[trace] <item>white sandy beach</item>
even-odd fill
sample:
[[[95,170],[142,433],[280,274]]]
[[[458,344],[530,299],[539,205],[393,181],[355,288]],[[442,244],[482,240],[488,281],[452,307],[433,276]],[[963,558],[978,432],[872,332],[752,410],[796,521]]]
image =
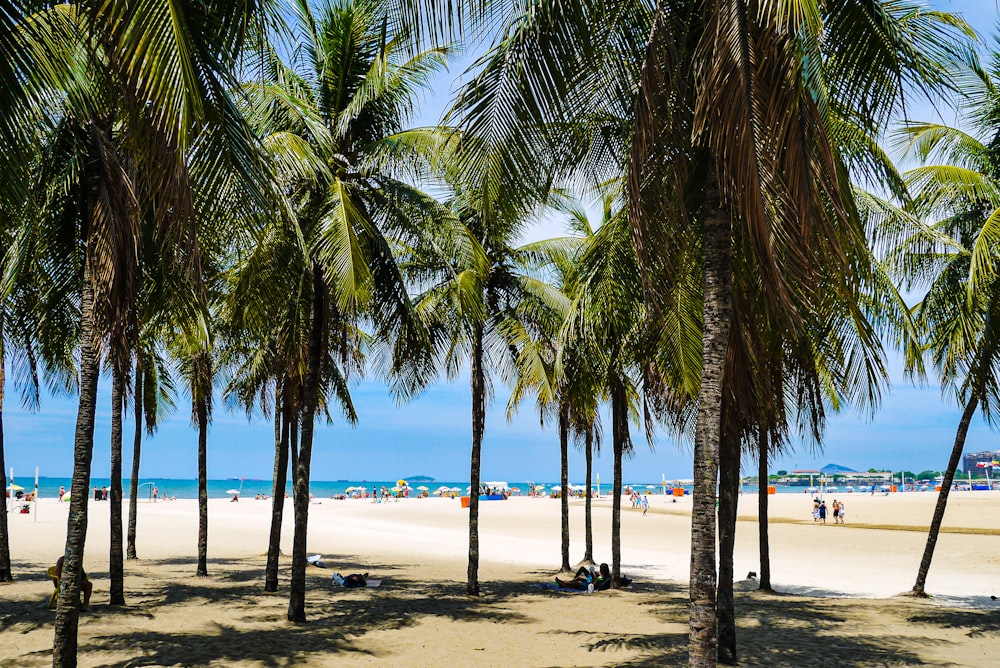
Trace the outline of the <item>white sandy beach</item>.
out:
[[[667,665],[682,654],[686,635],[685,585],[689,566],[690,498],[652,497],[647,516],[623,503],[622,540],[623,572],[637,580],[633,590],[586,595],[551,594],[531,586],[551,579],[560,561],[559,500],[522,498],[480,503],[481,601],[463,597],[467,563],[467,513],[456,499],[408,499],[376,505],[369,500],[317,500],[310,506],[309,553],[322,555],[329,569],[309,568],[309,631],[291,632],[284,618],[288,560],[282,562],[282,591],[277,595],[262,592],[263,565],[270,519],[270,501],[212,499],[209,511],[209,579],[193,578],[197,531],[197,501],[140,503],[137,562],[126,563],[128,608],[116,611],[107,606],[108,503],[91,502],[85,566],[95,582],[95,612],[82,616],[80,662],[84,665],[331,665],[333,655],[342,664],[378,665],[386,655],[407,665],[429,665],[443,654],[466,665]],[[1000,605],[989,597],[1000,594],[1000,494],[981,492],[952,493],[944,528],[968,533],[942,533],[928,581],[932,602],[890,598],[912,587],[937,494],[836,495],[846,503],[847,525],[813,523],[809,494],[770,495],[772,582],[785,597],[742,592],[736,606],[748,615],[740,630],[743,655],[764,657],[773,643],[789,643],[788,662],[772,657],[771,665],[866,665],[879,652],[862,642],[812,656],[788,634],[801,626],[802,609],[827,611],[842,622],[829,631],[836,637],[855,624],[858,637],[880,633],[899,642],[903,659],[939,665],[979,665],[1000,631]],[[37,515],[8,515],[16,583],[0,587],[0,665],[43,665],[51,642],[53,612],[43,609],[51,588],[43,572],[62,551],[68,505],[43,498]],[[738,579],[759,568],[756,515],[757,495],[741,496],[735,564]],[[155,640],[170,650],[150,655],[141,638],[125,646],[109,641],[109,625],[125,621],[170,637],[199,636],[206,644]],[[358,606],[384,611],[373,620],[362,614],[346,650],[343,637],[298,648],[293,636],[322,637],[331,615],[350,614]],[[595,559],[610,562],[610,496],[595,500]],[[333,590],[328,581],[333,571],[367,571],[384,586],[364,591]],[[583,500],[571,500],[571,553],[574,563],[583,556]],[[259,655],[225,648],[236,642],[242,648],[257,631],[282,637]],[[292,527],[290,503],[286,505],[282,550],[290,552]],[[617,638],[595,645],[595,637],[577,635],[574,628]],[[934,620],[958,616],[978,631],[972,634],[961,624]],[[820,622],[801,642],[824,635],[826,624]],[[768,615],[780,621],[781,632],[760,625]],[[517,634],[501,618],[516,622]]]

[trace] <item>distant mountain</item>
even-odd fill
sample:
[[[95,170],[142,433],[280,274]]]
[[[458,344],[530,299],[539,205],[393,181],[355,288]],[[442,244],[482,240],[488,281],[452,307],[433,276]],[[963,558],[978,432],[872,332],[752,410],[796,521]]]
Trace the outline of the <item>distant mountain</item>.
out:
[[[408,482],[435,482],[435,478],[427,476],[410,476],[405,478]]]
[[[849,472],[853,472],[856,470],[853,468],[847,467],[835,464],[828,464],[820,469],[821,472],[827,474],[835,474]]]

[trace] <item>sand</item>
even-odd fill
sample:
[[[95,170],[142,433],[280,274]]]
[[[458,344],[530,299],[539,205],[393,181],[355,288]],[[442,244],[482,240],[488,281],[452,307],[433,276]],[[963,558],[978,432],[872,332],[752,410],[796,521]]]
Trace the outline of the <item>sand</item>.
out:
[[[283,558],[279,594],[263,592],[263,571],[270,517],[269,501],[211,499],[209,511],[209,578],[195,578],[197,504],[192,499],[139,505],[138,561],[126,562],[126,608],[107,606],[108,504],[92,502],[85,565],[95,583],[94,610],[81,615],[79,657],[83,666],[195,665],[298,666],[462,665],[469,666],[659,666],[683,664],[686,656],[690,500],[653,496],[647,516],[625,501],[622,522],[623,571],[636,581],[630,589],[588,595],[546,591],[534,585],[552,580],[560,561],[558,500],[519,498],[481,504],[481,598],[464,596],[467,561],[467,513],[455,499],[410,499],[378,505],[364,500],[316,500],[310,507],[309,553],[322,555],[328,569],[308,568],[307,625],[286,623],[289,559]],[[773,585],[781,594],[760,594],[746,574],[759,570],[755,494],[741,497],[735,562],[740,665],[797,666],[996,666],[1000,630],[1000,594],[1000,493],[953,492],[927,585],[933,600],[895,597],[913,586],[936,494],[838,495],[846,504],[848,524],[820,526],[811,519],[811,496],[790,494],[771,495],[771,557]],[[43,498],[37,515],[8,515],[16,582],[0,586],[0,666],[50,665],[54,613],[45,607],[51,588],[44,571],[62,551],[68,505]],[[610,498],[595,500],[595,558],[610,562]],[[331,587],[332,572],[366,572],[382,581],[381,587],[353,590]],[[574,562],[583,556],[583,500],[571,503],[571,554]],[[290,552],[292,527],[290,507],[286,509],[282,548]]]

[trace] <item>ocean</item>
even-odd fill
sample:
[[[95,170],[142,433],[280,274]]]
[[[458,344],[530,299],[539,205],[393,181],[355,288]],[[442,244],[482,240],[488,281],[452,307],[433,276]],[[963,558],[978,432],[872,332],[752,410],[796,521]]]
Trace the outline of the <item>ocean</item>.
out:
[[[272,480],[232,478],[209,480],[207,485],[209,498],[231,498],[230,490],[240,490],[243,498],[252,497],[257,494],[272,494]],[[146,478],[140,482],[139,499],[151,499],[153,487],[157,487],[160,497],[168,496],[180,499],[196,499],[198,495],[196,479]],[[353,481],[346,480],[328,481],[312,480],[309,491],[317,498],[327,498],[346,493],[350,487],[365,487],[371,492],[372,488],[394,487],[398,480],[371,481],[367,480]],[[68,491],[71,487],[71,478],[39,477],[39,498],[56,498],[61,485]],[[419,486],[427,487],[431,494],[441,486],[458,487],[464,495],[469,481],[427,481],[410,480],[411,495],[420,494]],[[543,485],[550,491],[559,482],[509,482],[510,487],[517,487],[522,494],[526,494],[532,484]],[[634,489],[662,495],[663,489],[659,484],[631,484]],[[34,490],[34,477],[16,476],[14,482],[28,492]],[[806,488],[793,486],[778,486],[776,492],[804,494]],[[91,478],[89,488],[110,486],[110,478]],[[611,485],[606,481],[602,481],[600,488],[603,495],[611,491]],[[123,479],[123,495],[128,498],[130,479]],[[756,493],[758,487],[746,484],[743,488],[744,493]],[[289,495],[292,491],[290,479],[284,488]],[[582,487],[582,483],[573,482],[573,487]],[[845,491],[842,486],[839,491],[842,495]],[[692,487],[685,486],[689,493]]]

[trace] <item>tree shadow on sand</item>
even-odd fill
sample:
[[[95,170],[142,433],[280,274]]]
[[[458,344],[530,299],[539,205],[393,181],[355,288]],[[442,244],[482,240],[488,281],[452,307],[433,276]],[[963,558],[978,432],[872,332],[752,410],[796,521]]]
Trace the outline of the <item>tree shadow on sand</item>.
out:
[[[834,667],[912,666],[927,665],[915,652],[917,645],[913,637],[843,635],[841,628],[846,619],[841,609],[820,599],[806,599],[751,593],[737,596],[738,651],[740,666],[771,666],[792,668],[829,666]],[[615,665],[625,667],[682,665],[687,662],[688,640],[688,601],[684,591],[670,593],[646,611],[677,630],[659,634],[604,634],[580,633],[580,642],[594,653],[629,651],[639,653],[635,658],[615,661]]]
[[[942,608],[911,616],[907,619],[910,623],[927,624],[935,626],[964,630],[967,636],[972,637],[1000,633],[1000,610],[966,610]]]
[[[285,617],[287,602],[287,564],[282,564],[282,585],[277,594],[263,592],[263,568],[234,560],[212,577],[153,580],[132,598],[138,602],[129,607],[131,612],[161,611],[178,604],[203,604],[225,612],[225,616],[190,632],[161,632],[147,627],[130,629],[126,619],[114,634],[96,635],[80,644],[80,653],[105,652],[130,655],[128,659],[108,661],[105,665],[120,668],[151,665],[184,665],[211,661],[228,663],[253,662],[275,667],[290,665],[309,655],[313,660],[356,652],[379,659],[370,642],[363,645],[356,640],[374,631],[390,631],[408,628],[431,616],[444,617],[457,622],[465,620],[485,620],[506,624],[527,624],[533,620],[495,604],[518,594],[516,587],[500,584],[478,599],[466,597],[463,583],[422,582],[394,575],[392,566],[336,561],[337,570],[346,573],[372,569],[384,578],[381,588],[344,588],[331,585],[332,569],[307,569],[307,613],[309,621],[305,624],[290,624]],[[248,587],[246,582],[260,580],[260,587]]]

